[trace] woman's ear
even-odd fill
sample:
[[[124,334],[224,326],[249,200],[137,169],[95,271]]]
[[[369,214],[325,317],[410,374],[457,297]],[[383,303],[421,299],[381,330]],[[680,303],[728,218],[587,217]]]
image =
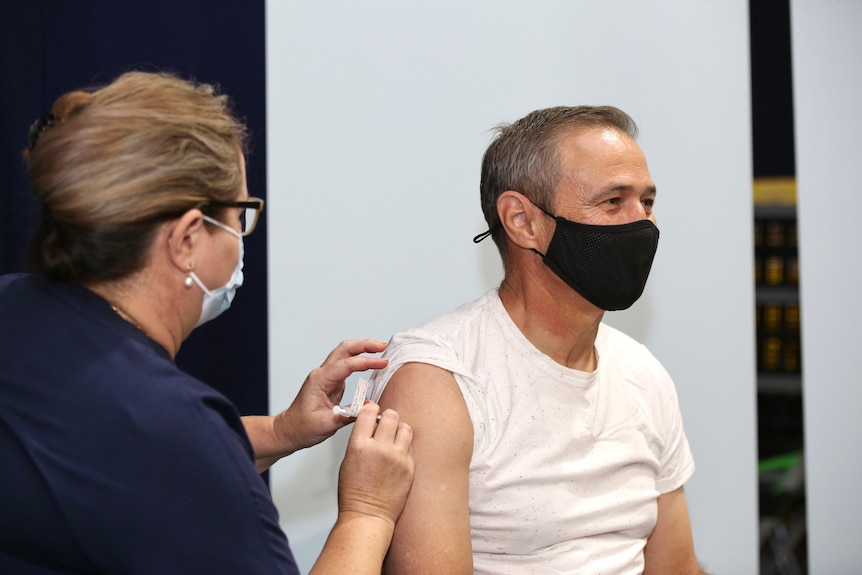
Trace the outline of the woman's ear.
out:
[[[516,191],[509,190],[502,193],[497,202],[497,209],[501,224],[511,242],[520,247],[543,252],[547,244],[543,240],[549,219],[524,195]]]
[[[195,208],[188,211],[178,219],[169,224],[171,226],[168,232],[168,246],[169,256],[174,266],[184,274],[195,269],[195,259],[203,238],[202,234],[205,233],[203,215],[199,209]]]

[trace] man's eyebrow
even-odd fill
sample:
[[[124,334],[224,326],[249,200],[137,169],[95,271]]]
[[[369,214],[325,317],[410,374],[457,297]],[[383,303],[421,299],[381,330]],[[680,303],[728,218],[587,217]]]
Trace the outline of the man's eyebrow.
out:
[[[605,190],[605,193],[624,192],[630,192],[635,191],[635,186],[627,184],[618,184],[610,187]],[[655,185],[647,187],[644,193],[653,195],[657,195],[657,189]]]

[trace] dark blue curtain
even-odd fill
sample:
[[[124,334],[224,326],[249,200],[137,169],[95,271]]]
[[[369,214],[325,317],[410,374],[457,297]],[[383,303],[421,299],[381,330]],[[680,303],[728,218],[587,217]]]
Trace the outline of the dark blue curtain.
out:
[[[265,96],[265,0],[150,0],[143,2],[108,0],[32,0],[6,3],[0,14],[0,173],[0,274],[28,270],[25,252],[41,209],[27,186],[21,155],[30,123],[49,110],[54,100],[66,91],[105,83],[127,70],[167,71],[203,82],[218,84],[234,101],[236,113],[247,121],[252,137],[252,151],[247,163],[249,194],[266,199]],[[177,359],[177,365],[231,397],[243,414],[266,413],[268,395],[266,214],[253,235],[246,238],[245,281],[228,313],[195,331],[183,345]]]

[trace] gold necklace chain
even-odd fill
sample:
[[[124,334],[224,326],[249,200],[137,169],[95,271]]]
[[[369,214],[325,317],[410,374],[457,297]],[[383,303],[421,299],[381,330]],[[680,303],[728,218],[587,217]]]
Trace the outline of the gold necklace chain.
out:
[[[143,327],[138,323],[128,314],[118,307],[118,306],[111,304],[111,307],[114,312],[124,320],[136,327],[136,328],[149,337]]]

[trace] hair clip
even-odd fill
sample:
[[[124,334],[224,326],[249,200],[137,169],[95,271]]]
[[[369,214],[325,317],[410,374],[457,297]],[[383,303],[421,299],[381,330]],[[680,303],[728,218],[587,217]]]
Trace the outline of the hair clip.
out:
[[[28,148],[32,150],[33,149],[42,133],[54,125],[57,121],[57,117],[52,113],[48,113],[32,123],[29,129],[28,136]]]

